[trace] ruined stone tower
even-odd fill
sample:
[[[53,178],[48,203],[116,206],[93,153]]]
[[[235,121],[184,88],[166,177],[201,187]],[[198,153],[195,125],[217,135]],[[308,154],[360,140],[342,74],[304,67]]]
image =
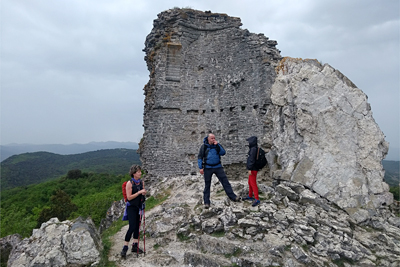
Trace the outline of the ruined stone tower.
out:
[[[254,34],[240,28],[241,22],[239,18],[230,17],[225,14],[178,9],[173,9],[159,14],[158,19],[154,20],[154,28],[146,39],[146,60],[150,74],[150,80],[145,89],[144,136],[141,146],[141,156],[143,165],[148,171],[150,175],[163,177],[168,176],[185,175],[198,172],[197,161],[197,154],[204,137],[209,133],[214,133],[228,153],[221,160],[225,166],[246,161],[247,146],[245,139],[251,135],[263,136],[270,131],[270,126],[265,119],[270,103],[270,90],[276,76],[275,69],[281,57],[276,47],[277,42],[270,40],[262,34]]]
[[[384,172],[381,162],[388,150],[388,145],[381,130],[375,122],[366,95],[344,75],[327,64],[322,65],[316,60],[281,57],[280,51],[276,49],[277,42],[270,40],[262,34],[255,34],[241,28],[241,19],[221,14],[177,8],[160,13],[154,22],[154,26],[145,43],[145,58],[151,77],[145,88],[144,135],[140,145],[141,160],[151,179],[194,174],[198,173],[197,156],[204,137],[211,131],[228,152],[221,160],[230,179],[247,179],[245,165],[248,148],[246,138],[253,135],[258,137],[259,143],[268,153],[268,167],[262,170],[258,177],[302,184],[345,210],[357,221],[362,221],[374,214],[375,210],[383,205],[390,205],[393,199],[388,186],[383,180]]]

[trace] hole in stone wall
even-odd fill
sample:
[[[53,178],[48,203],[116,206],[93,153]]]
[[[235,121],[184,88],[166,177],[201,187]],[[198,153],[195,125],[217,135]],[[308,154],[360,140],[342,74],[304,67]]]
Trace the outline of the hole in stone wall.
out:
[[[245,106],[241,106],[241,110],[244,111],[246,107]]]
[[[223,112],[224,109],[220,109],[220,112]]]
[[[202,113],[205,114],[206,110],[203,110]]]
[[[215,110],[213,109],[211,109],[212,114]]]
[[[258,105],[254,105],[253,108],[256,109],[258,108]]]
[[[194,135],[197,133],[194,131],[193,130],[191,134]]]
[[[230,107],[230,111],[233,111],[235,108],[236,107]]]

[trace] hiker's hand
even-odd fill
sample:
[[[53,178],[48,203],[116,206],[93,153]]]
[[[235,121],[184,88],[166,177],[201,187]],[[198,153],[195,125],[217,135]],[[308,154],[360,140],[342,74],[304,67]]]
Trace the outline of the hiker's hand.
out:
[[[219,144],[218,143],[215,139],[214,144],[215,145]]]
[[[145,195],[146,193],[146,189],[143,189],[139,191],[140,194]]]
[[[202,174],[204,174],[204,169],[200,169],[200,174],[204,175]]]
[[[251,174],[251,170],[249,170],[248,173],[249,177]]]

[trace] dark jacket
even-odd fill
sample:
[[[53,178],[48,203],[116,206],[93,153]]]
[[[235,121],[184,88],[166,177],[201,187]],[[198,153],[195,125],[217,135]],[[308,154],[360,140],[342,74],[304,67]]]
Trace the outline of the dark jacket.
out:
[[[144,202],[144,196],[142,195],[140,195],[135,198],[129,201],[131,207],[132,206],[139,208],[141,207],[143,202]],[[136,185],[132,180],[130,181],[132,184],[132,194],[134,194],[143,189],[143,181],[140,182],[139,185]]]
[[[208,142],[208,136],[204,138],[203,143],[199,151],[198,158],[198,165],[199,169],[208,168],[221,168],[222,166],[220,159],[220,155],[221,156],[225,155],[226,152],[223,147],[219,143],[216,145],[210,145]],[[205,158],[205,164],[203,167],[203,158]]]
[[[247,166],[246,164],[247,170],[252,170],[256,171],[260,170],[256,168],[255,165],[258,149],[257,141],[257,137],[256,136],[252,136],[247,139],[246,139],[249,143],[249,149],[247,161]]]

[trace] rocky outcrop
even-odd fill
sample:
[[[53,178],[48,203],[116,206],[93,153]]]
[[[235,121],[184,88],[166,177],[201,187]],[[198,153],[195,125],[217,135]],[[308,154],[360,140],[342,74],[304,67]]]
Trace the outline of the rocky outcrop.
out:
[[[113,222],[117,220],[122,216],[124,212],[125,206],[126,205],[124,199],[119,200],[121,201],[114,201],[110,208],[108,210],[105,218],[101,220],[99,228],[100,235],[105,230],[111,226]]]
[[[228,199],[216,177],[212,180],[211,209],[204,209],[202,203],[202,192],[204,183],[199,175],[165,179],[149,188],[154,197],[170,192],[170,197],[161,205],[146,213],[146,255],[136,258],[136,254],[128,253],[127,260],[121,260],[119,254],[127,228],[123,228],[115,237],[109,260],[115,261],[119,267],[138,266],[266,266],[328,266],[332,267],[343,266],[400,266],[400,218],[393,215],[387,207],[379,209],[375,215],[362,223],[358,223],[341,208],[315,192],[293,182],[282,182],[274,187],[259,181],[261,204],[253,208],[250,202],[233,203]],[[248,190],[246,179],[240,182],[232,182],[235,193],[246,197]],[[143,249],[143,240],[140,245]]]
[[[388,186],[383,180],[384,172],[381,162],[388,150],[388,145],[385,141],[383,133],[373,119],[371,109],[367,101],[367,96],[342,74],[327,64],[323,66],[315,60],[305,60],[289,58],[284,58],[277,68],[277,76],[271,90],[271,99],[274,106],[271,110],[273,121],[275,125],[271,134],[272,147],[269,158],[276,158],[270,161],[271,174],[273,178],[301,183],[346,210],[357,222],[364,221],[382,206],[392,204],[393,198]]]
[[[0,253],[1,257],[0,258],[1,262],[1,266],[7,266],[7,262],[10,254],[12,250],[21,240],[21,236],[18,234],[13,234],[0,239]]]
[[[34,229],[31,237],[24,239],[13,247],[8,260],[8,267],[33,266],[94,266],[100,261],[100,253],[102,246],[100,236],[91,219],[85,220],[79,218],[73,222],[69,221],[60,222],[56,217],[42,224],[40,229]]]
[[[180,175],[194,175],[198,172],[197,161],[198,150],[206,134],[213,132],[228,153],[221,159],[229,177],[235,179],[245,167],[247,153],[246,138],[253,135],[258,136],[259,143],[268,153],[269,167],[258,174],[261,179],[282,180],[299,183],[342,208],[357,222],[362,222],[375,215],[379,208],[390,205],[394,200],[388,186],[383,180],[384,172],[381,162],[388,150],[388,145],[381,130],[375,122],[366,95],[341,73],[327,64],[322,66],[317,60],[306,60],[282,57],[276,48],[277,42],[270,40],[262,34],[254,34],[240,28],[240,19],[221,14],[177,8],[160,13],[154,23],[153,29],[146,39],[145,57],[150,73],[150,79],[145,88],[144,135],[140,145],[141,160],[151,179],[158,180],[162,177]]]

